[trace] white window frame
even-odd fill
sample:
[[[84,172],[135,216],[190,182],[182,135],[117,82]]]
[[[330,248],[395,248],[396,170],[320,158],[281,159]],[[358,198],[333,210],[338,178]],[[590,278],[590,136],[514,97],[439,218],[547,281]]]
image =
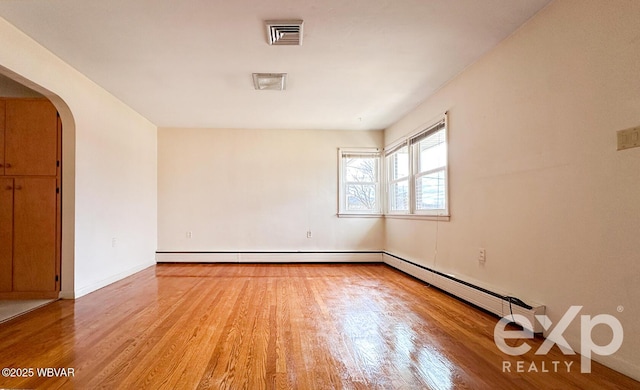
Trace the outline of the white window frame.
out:
[[[393,156],[398,152],[404,148],[407,148],[408,158],[408,164],[411,165],[411,157],[407,140],[404,140],[385,149],[384,163],[386,176],[386,190],[385,203],[386,207],[385,209],[387,214],[405,215],[410,213],[411,207],[411,171],[408,165],[407,168],[408,173],[406,177],[395,179],[393,177],[394,170],[392,166]],[[392,198],[392,189],[395,184],[406,181],[408,188],[407,210],[391,210]]]
[[[382,188],[381,178],[383,169],[380,158],[381,154],[379,148],[338,148],[339,166],[338,216],[382,216],[383,205]],[[345,159],[349,156],[360,156],[358,155],[374,158],[376,159],[376,177],[374,182],[346,182],[346,164]],[[347,210],[347,197],[346,191],[349,184],[356,184],[375,185],[375,209],[371,210]]]
[[[448,132],[448,120],[446,112],[442,118],[427,125],[385,148],[385,166],[387,170],[385,186],[386,190],[385,195],[386,202],[385,215],[393,216],[420,217],[428,218],[437,217],[450,217],[449,186]],[[409,205],[408,210],[390,210],[390,203],[392,184],[399,180],[393,181],[391,178],[391,170],[389,164],[391,164],[393,154],[400,150],[405,144],[408,149],[409,179]],[[445,191],[444,198],[445,207],[442,209],[434,209],[418,210],[417,205],[417,183],[420,178],[438,171],[444,171]],[[419,157],[419,153],[418,149],[419,141],[439,131],[443,131],[446,154],[445,166],[436,167],[424,172],[418,172]]]

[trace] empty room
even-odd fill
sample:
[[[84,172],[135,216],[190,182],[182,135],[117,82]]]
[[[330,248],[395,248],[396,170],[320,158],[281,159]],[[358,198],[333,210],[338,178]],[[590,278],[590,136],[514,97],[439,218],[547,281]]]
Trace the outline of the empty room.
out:
[[[174,1],[0,0],[0,389],[640,389],[640,2],[633,0],[536,0]]]

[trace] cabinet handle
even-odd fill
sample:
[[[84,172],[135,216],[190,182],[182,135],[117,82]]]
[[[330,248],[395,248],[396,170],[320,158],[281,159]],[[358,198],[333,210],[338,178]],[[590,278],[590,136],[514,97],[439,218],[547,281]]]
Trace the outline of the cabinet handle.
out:
[[[0,162],[0,168],[4,167],[3,166],[2,162],[1,164]]]
[[[9,163],[6,163],[5,166],[6,168],[10,168],[13,166]]]
[[[4,188],[7,190],[12,190],[13,187],[9,185]]]

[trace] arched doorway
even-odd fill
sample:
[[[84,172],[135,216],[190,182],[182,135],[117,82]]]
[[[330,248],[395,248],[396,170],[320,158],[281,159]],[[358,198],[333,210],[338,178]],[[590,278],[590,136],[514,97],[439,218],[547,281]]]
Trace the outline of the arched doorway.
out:
[[[42,97],[48,99],[55,107],[60,117],[62,135],[60,149],[60,182],[59,186],[60,192],[60,221],[61,241],[58,248],[60,258],[59,273],[59,289],[58,298],[74,298],[74,225],[75,215],[74,211],[75,195],[75,123],[71,112],[67,104],[59,96],[7,69],[0,66],[0,84],[1,92],[12,95],[16,98],[23,97]]]

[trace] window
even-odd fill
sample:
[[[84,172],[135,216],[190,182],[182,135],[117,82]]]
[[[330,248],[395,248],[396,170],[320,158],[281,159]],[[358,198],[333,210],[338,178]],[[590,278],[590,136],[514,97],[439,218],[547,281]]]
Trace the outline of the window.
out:
[[[444,119],[431,126],[409,137],[395,146],[388,149],[385,154],[387,171],[387,213],[392,214],[425,215],[448,215],[447,146],[446,120]]]
[[[389,192],[388,201],[388,211],[391,213],[405,213],[409,211],[409,156],[407,144],[405,142],[386,153],[387,159],[387,165]]]
[[[415,181],[414,185],[415,191],[415,212],[434,211],[446,211],[446,180],[447,154],[445,138],[445,128],[443,122],[442,126],[426,132],[421,135],[411,139],[413,153],[414,175]]]
[[[339,149],[340,161],[340,196],[339,214],[381,214],[380,189],[380,169],[379,165],[380,155],[378,149]]]

